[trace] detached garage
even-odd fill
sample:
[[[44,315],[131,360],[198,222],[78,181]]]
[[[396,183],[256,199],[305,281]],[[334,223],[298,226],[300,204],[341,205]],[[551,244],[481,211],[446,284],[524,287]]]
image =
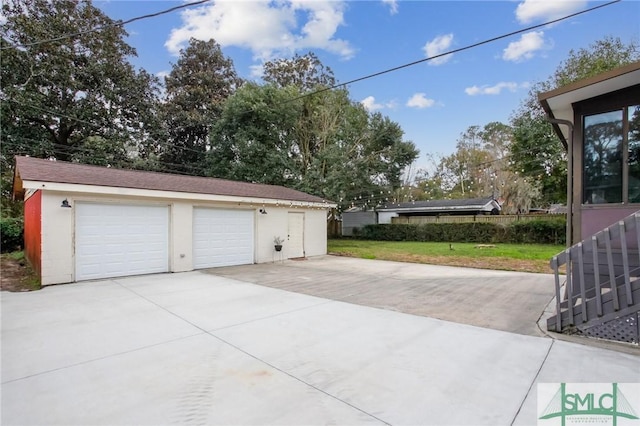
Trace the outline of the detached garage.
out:
[[[118,169],[17,156],[13,190],[15,198],[25,199],[25,255],[40,274],[43,285],[150,273],[177,272],[214,267],[269,262],[282,259],[326,254],[326,224],[327,210],[335,205],[315,196],[283,187],[217,179]],[[284,240],[282,251],[276,253],[273,241],[276,236]]]

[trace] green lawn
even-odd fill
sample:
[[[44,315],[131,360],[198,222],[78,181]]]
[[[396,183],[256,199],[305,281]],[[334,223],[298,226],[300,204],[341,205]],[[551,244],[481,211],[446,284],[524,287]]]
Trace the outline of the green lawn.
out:
[[[328,244],[328,252],[333,254],[370,259],[390,260],[459,266],[470,266],[479,268],[550,273],[549,260],[564,249],[562,245],[510,244],[480,245],[476,243],[451,243],[417,242],[369,241],[345,239],[329,239]]]

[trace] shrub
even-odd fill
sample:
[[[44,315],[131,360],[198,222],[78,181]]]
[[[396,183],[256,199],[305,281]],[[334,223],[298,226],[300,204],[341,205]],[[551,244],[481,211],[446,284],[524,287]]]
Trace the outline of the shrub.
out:
[[[24,226],[22,218],[0,218],[0,248],[2,252],[10,252],[20,250],[23,244],[23,232]]]
[[[566,241],[566,220],[559,219],[553,220],[536,220],[524,222],[516,222],[511,225],[511,240],[515,243],[523,243],[534,242],[542,244],[564,244]]]
[[[565,235],[566,223],[564,219],[556,220],[538,220],[526,222],[515,222],[508,224],[500,224],[480,222],[458,223],[401,224],[387,224],[367,225],[360,229],[358,233],[353,234],[358,238],[368,240],[393,241],[416,241],[449,242],[496,243],[525,243],[548,244],[565,244]]]

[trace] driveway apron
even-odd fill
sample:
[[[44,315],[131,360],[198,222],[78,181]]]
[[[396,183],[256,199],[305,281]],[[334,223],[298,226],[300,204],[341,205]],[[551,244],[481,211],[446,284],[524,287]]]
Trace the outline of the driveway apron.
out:
[[[35,293],[0,293],[2,313],[1,419],[3,425],[134,425],[197,424],[237,425],[364,424],[485,425],[535,424],[539,411],[535,398],[538,382],[640,382],[639,358],[634,355],[397,312],[271,288],[208,273],[192,272],[123,278],[48,287]]]

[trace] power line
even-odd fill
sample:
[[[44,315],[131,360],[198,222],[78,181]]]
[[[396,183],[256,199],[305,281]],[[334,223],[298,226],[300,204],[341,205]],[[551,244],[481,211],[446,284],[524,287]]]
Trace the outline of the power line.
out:
[[[456,49],[426,58],[401,65],[361,77],[342,83],[314,91],[274,104],[276,106],[291,102],[362,81],[400,70],[409,67],[425,62],[452,54],[461,52],[519,34],[552,24],[620,2],[622,0],[615,0],[610,2],[599,5],[556,19],[488,39]],[[207,3],[212,0],[201,0],[177,6],[155,13],[132,18],[128,20],[94,28],[86,31],[70,34],[63,35],[59,37],[37,41],[36,42],[2,48],[2,50],[18,46],[27,47],[49,42],[57,41],[93,32],[96,32],[109,27],[122,26],[140,20],[158,16],[191,6]],[[17,101],[11,100],[14,102],[24,106],[60,117],[65,118],[96,127],[101,127],[98,125],[84,120],[36,107],[32,105],[25,105]],[[257,109],[253,108],[240,114],[251,112]],[[190,149],[186,147],[181,147],[181,150],[189,151]],[[488,162],[491,163],[498,160]]]
[[[282,102],[282,104],[291,102],[318,94],[379,76],[406,68],[432,60],[471,49],[519,34],[550,25],[615,4],[623,0],[614,0],[600,5],[599,5],[559,18],[540,24],[527,27],[523,29],[504,34],[456,49],[445,52],[419,60],[408,63],[374,73],[345,82],[304,94]]]
[[[189,7],[203,4],[212,1],[210,0],[200,0],[180,5],[157,12],[136,17],[123,21],[115,22],[111,24],[99,26],[87,30],[66,34],[60,36],[42,40],[35,41],[30,43],[16,44],[0,48],[0,50],[5,50],[18,47],[26,48],[46,43],[59,41],[83,35],[101,31],[108,28],[119,27],[138,21],[150,18],[156,17]]]

